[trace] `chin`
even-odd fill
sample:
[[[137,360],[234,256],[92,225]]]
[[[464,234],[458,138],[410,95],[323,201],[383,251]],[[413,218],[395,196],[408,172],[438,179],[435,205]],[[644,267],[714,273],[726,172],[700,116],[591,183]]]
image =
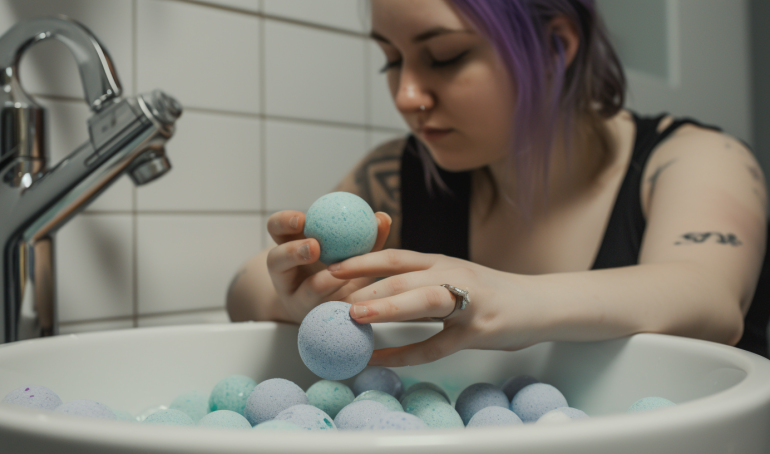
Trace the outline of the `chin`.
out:
[[[478,156],[474,156],[470,150],[437,150],[427,147],[432,158],[436,165],[445,171],[454,172],[460,172],[474,170],[485,166],[490,163],[478,160]]]

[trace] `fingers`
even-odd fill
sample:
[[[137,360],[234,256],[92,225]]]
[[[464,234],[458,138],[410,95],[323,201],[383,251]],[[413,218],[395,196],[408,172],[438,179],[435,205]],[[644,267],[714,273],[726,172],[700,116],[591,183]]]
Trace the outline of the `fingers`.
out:
[[[400,347],[390,348],[375,350],[368,364],[370,366],[393,367],[413,366],[432,362],[452,354],[462,349],[462,338],[458,327],[452,326],[445,329],[426,340],[421,342]]]
[[[268,231],[275,243],[279,245],[290,241],[294,241],[305,238],[303,233],[304,229],[305,214],[300,211],[292,211],[288,210],[275,213],[269,217],[267,223]]]
[[[299,266],[315,263],[320,258],[320,245],[317,240],[312,239],[287,242],[279,245],[270,250],[267,257],[267,265],[271,273],[283,273]]]
[[[303,299],[316,301],[320,300],[324,300],[329,296],[333,294],[351,281],[347,280],[341,280],[332,276],[327,271],[323,270],[310,276],[304,280],[297,290],[298,294],[303,295]]]
[[[439,285],[429,285],[387,297],[366,301],[357,302],[351,305],[350,314],[353,319],[360,323],[375,323],[412,320],[429,317],[444,317],[448,315],[454,310],[456,302],[455,295]]]
[[[385,243],[389,234],[392,223],[392,219],[387,213],[383,212],[379,212],[374,214],[376,215],[378,222],[378,227],[377,238],[373,247],[370,252],[376,252],[382,250]]]
[[[384,250],[350,258],[342,262],[330,265],[328,269],[334,276],[343,279],[349,279],[357,277],[373,277],[390,276],[428,269],[435,264],[439,256],[434,254],[425,254],[412,251],[395,249]]]

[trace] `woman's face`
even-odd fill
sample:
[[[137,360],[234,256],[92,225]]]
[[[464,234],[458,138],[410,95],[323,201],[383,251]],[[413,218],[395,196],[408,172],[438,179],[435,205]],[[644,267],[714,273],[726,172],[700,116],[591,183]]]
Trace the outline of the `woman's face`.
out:
[[[457,171],[479,168],[504,158],[509,148],[515,103],[515,94],[511,79],[491,44],[474,29],[447,0],[372,0],[372,35],[381,47],[385,55],[384,69],[395,104],[412,131],[428,148],[437,164],[446,170]]]

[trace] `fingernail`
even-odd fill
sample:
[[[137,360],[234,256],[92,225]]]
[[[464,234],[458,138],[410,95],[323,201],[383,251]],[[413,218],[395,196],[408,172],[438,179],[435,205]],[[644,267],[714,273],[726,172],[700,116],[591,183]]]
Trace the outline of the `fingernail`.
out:
[[[377,224],[379,227],[382,223],[381,219],[378,217],[376,217]]]
[[[298,251],[301,257],[305,260],[309,260],[310,258],[310,249],[308,244],[305,244],[300,247]]]
[[[297,228],[298,224],[299,218],[298,216],[295,216],[291,218],[289,222],[289,226],[292,228]]]
[[[354,318],[359,318],[367,316],[369,312],[368,307],[363,305],[352,305],[352,311]]]
[[[339,263],[335,263],[328,266],[328,270],[331,272],[334,272],[339,270],[340,269],[340,265]]]
[[[387,216],[389,223],[389,225],[392,225],[392,219],[390,215],[386,213],[383,213]]]

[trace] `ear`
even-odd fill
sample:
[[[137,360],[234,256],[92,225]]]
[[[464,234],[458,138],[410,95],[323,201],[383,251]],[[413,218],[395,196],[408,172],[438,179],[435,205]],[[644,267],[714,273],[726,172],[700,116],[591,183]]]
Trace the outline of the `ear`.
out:
[[[565,59],[565,68],[569,67],[576,55],[580,45],[580,39],[577,27],[570,19],[565,16],[557,16],[552,19],[548,25],[548,36],[551,38],[553,46],[560,45]],[[553,48],[554,57],[558,56],[558,48]]]

